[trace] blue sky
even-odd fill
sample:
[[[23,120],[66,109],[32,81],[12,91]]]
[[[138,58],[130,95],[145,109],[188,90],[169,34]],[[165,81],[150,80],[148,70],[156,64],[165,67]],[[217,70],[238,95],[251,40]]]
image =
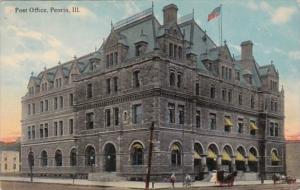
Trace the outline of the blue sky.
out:
[[[49,68],[55,65],[60,61],[64,62],[70,60],[74,55],[78,57],[93,51],[101,45],[103,39],[107,37],[110,31],[111,20],[114,23],[129,16],[151,7],[152,1],[145,0],[133,1],[64,1],[42,2],[0,1],[0,88],[0,137],[20,135],[21,97],[25,94],[28,80],[31,72],[38,73],[45,67]],[[154,9],[157,19],[162,23],[162,7],[173,2],[179,7],[178,15],[182,16],[191,13],[194,8],[195,19],[200,26],[207,31],[208,35],[218,44],[218,18],[207,23],[207,15],[216,7],[222,3],[223,27],[223,40],[226,40],[232,53],[237,57],[240,53],[240,42],[247,40],[252,40],[254,44],[254,54],[257,62],[261,65],[269,64],[272,60],[280,74],[281,83],[284,87],[286,96],[286,134],[300,134],[300,25],[300,0],[244,1],[234,0],[216,1],[212,0],[184,1],[174,1],[160,0],[154,2]],[[59,8],[66,8],[78,5],[80,13],[15,13],[15,8],[26,8],[35,7],[50,9],[50,7]]]

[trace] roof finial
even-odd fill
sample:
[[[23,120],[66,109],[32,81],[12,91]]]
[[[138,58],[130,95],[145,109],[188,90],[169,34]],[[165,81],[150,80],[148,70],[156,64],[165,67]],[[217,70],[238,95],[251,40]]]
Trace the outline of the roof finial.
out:
[[[112,20],[111,21],[111,30],[114,30],[114,28]]]
[[[59,59],[58,65],[61,65],[61,63]]]
[[[35,75],[34,74],[33,70],[31,73],[31,76]]]
[[[76,61],[77,58],[75,54],[73,57]]]
[[[271,60],[271,64],[273,64],[273,60]]]
[[[224,41],[224,45],[226,45],[227,41],[225,39]]]
[[[194,7],[192,10],[192,15],[194,20]]]

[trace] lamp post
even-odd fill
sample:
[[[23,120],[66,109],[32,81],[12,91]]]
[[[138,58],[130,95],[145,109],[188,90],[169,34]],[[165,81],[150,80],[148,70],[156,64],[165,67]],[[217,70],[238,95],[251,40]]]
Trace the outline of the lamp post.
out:
[[[30,152],[28,157],[28,161],[30,172],[30,182],[33,182],[33,164],[34,160],[32,152],[32,148],[31,147],[29,148]]]
[[[147,172],[146,179],[145,190],[148,190],[149,189],[149,185],[151,172],[151,166],[152,154],[153,144],[152,140],[153,138],[154,122],[151,123],[150,132],[150,139],[149,146],[148,161]]]

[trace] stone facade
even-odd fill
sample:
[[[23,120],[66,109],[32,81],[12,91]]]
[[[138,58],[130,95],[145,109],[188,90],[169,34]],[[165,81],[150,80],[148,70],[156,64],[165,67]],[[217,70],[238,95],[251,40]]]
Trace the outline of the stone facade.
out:
[[[286,144],[286,165],[287,175],[292,176],[298,178],[300,178],[300,171],[299,173],[300,164],[298,160],[298,159],[300,156],[300,141],[298,140],[288,140]]]
[[[153,14],[153,10],[149,9],[113,26],[110,34],[98,51],[92,53],[43,71],[36,76],[31,76],[28,86],[28,92],[22,99],[22,173],[29,173],[28,155],[34,156],[33,172],[37,175],[67,175],[75,173],[82,176],[93,173],[115,172],[119,175],[142,180],[145,174],[149,148],[150,125],[154,122],[154,142],[152,165],[153,175],[159,178],[175,171],[178,175],[189,173],[200,179],[207,173],[214,169],[237,170],[241,173],[255,172],[268,177],[274,172],[285,173],[284,110],[284,92],[278,90],[279,75],[273,64],[263,66],[259,66],[252,55],[252,41],[246,41],[241,44],[242,51],[241,60],[232,57],[226,43],[218,47],[201,28],[190,15],[177,19],[177,5],[169,5],[164,8],[164,25],[160,24]]]

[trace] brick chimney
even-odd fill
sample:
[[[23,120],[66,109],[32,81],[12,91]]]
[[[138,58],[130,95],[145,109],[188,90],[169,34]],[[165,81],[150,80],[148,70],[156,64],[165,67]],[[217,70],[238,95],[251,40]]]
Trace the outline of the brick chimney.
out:
[[[170,4],[168,5],[163,8],[164,18],[164,22],[163,24],[165,25],[173,22],[177,23],[177,13],[178,9],[176,5],[172,4]]]
[[[241,43],[241,60],[253,59],[252,48],[253,50],[253,45],[252,41],[245,41]]]

